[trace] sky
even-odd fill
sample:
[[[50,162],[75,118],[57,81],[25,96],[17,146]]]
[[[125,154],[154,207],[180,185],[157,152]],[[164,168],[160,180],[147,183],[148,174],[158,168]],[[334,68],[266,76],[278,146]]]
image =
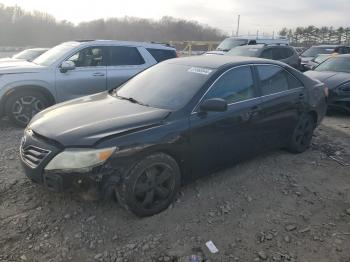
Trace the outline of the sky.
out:
[[[54,16],[59,20],[67,20],[76,24],[83,21],[87,21],[100,18],[133,16],[137,17],[158,19],[164,16],[170,16],[192,20],[218,28],[228,34],[236,31],[237,25],[237,18],[240,13],[241,18],[240,23],[240,34],[256,34],[258,29],[260,34],[272,34],[273,31],[278,32],[282,27],[294,28],[298,26],[305,26],[309,25],[322,26],[350,26],[350,18],[349,14],[350,6],[350,0],[210,0],[97,0],[0,0],[0,3],[7,5],[17,5],[28,11],[36,10],[49,13]]]

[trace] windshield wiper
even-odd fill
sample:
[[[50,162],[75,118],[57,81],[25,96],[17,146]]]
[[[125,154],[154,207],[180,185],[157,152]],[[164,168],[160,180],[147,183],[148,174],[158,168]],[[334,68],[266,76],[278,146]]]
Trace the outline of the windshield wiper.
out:
[[[129,97],[125,97],[114,94],[116,95],[114,96],[120,99],[129,101],[129,102],[145,106],[149,107],[149,105],[141,102],[135,99],[136,98]]]

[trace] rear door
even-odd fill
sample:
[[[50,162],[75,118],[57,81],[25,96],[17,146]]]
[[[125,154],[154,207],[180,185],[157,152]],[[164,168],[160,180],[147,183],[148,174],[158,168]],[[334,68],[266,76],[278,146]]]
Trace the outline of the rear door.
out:
[[[257,65],[256,70],[260,94],[263,100],[260,106],[261,110],[261,115],[259,127],[261,134],[261,143],[264,148],[270,147],[283,146],[288,142],[291,135],[298,120],[300,112],[302,112],[305,106],[307,93],[301,82],[283,68],[277,65]]]
[[[203,174],[228,164],[231,164],[254,153],[258,145],[256,144],[258,132],[255,123],[259,116],[259,108],[260,98],[257,98],[256,87],[253,78],[252,70],[250,66],[243,66],[228,70],[220,77],[216,81],[201,100],[202,101],[213,98],[221,98],[226,100],[228,104],[228,109],[224,112],[200,112],[199,107],[200,103],[190,117],[191,131],[191,151],[193,168]]]
[[[138,47],[128,46],[109,46],[107,50],[108,57],[107,58],[107,89],[109,90],[119,86],[126,81],[138,73],[142,71],[151,65],[150,61],[146,61],[149,59],[142,55],[142,49]]]
[[[61,72],[59,67],[57,68],[55,73],[56,79],[56,88],[58,96],[60,102],[86,95],[88,95],[104,91],[106,90],[106,68],[105,51],[104,47],[98,46],[84,48],[65,60],[74,62],[76,68],[65,72]]]

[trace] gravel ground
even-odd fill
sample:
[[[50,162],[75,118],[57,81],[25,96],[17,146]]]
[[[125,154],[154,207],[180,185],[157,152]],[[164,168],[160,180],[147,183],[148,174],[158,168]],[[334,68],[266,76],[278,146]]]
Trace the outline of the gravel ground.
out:
[[[22,130],[14,128],[5,121],[0,122],[0,261],[184,261],[285,261],[350,262],[350,166],[345,165],[350,162],[350,115],[334,115],[325,119],[323,124],[317,129],[311,149],[300,155],[295,155],[282,151],[272,151],[183,187],[175,203],[166,211],[153,217],[140,219],[129,214],[113,201],[93,201],[83,195],[51,193],[40,186],[32,183],[24,176],[19,163],[18,148]],[[211,239],[220,252],[212,255],[205,245]]]

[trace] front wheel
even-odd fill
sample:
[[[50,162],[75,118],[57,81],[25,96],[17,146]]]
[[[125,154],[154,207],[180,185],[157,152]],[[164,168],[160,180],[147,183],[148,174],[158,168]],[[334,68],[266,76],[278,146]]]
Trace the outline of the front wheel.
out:
[[[166,154],[158,153],[146,157],[134,166],[124,178],[120,184],[116,187],[116,195],[119,202],[123,207],[140,217],[152,216],[166,209],[173,201],[180,187],[181,176],[179,167],[177,163],[173,158]]]
[[[24,91],[15,93],[8,98],[5,105],[6,114],[13,123],[21,127],[25,127],[30,121],[33,116],[44,109],[50,105],[49,101],[45,96],[38,92],[30,91]]]
[[[313,118],[310,114],[302,114],[299,119],[295,129],[294,130],[288,146],[287,145],[287,150],[293,153],[301,153],[307,150],[310,146],[313,134],[316,124]]]

